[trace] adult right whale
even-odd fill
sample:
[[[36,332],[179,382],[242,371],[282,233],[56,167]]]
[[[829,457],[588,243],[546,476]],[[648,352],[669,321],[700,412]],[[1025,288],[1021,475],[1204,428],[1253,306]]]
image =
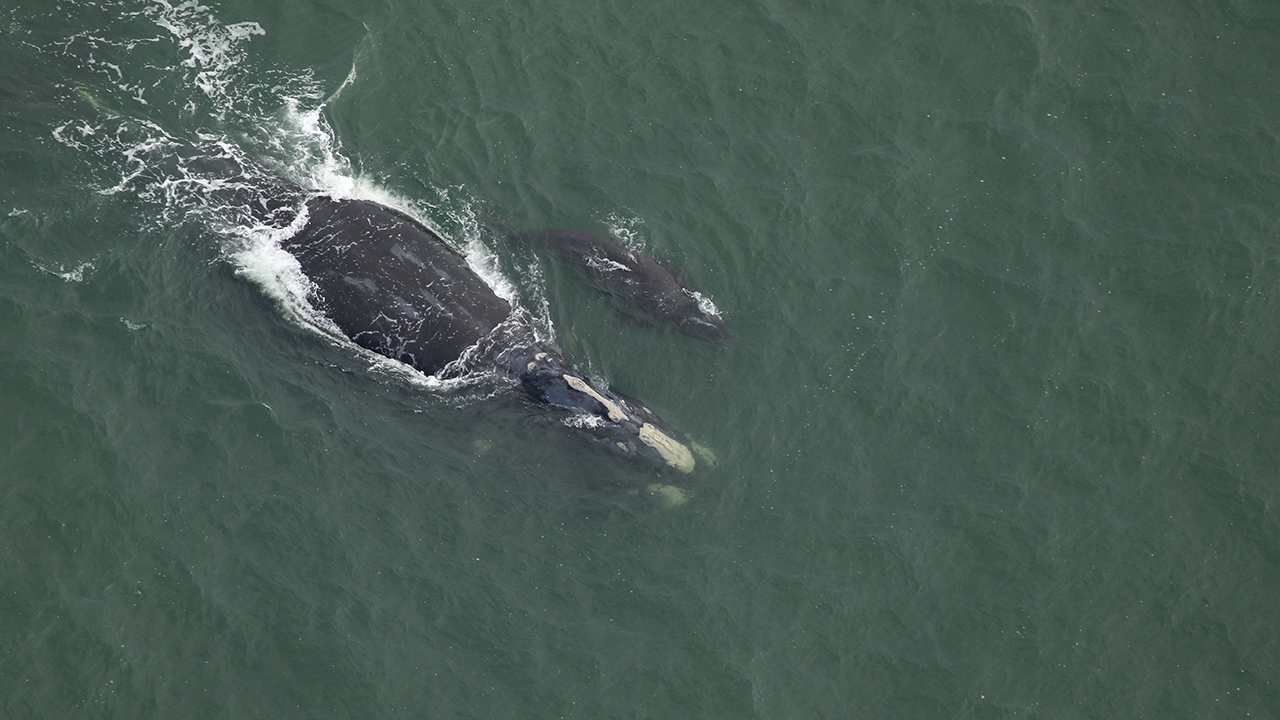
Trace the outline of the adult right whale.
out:
[[[737,337],[707,298],[686,285],[677,274],[644,252],[627,246],[615,238],[581,230],[548,228],[515,233],[512,238],[535,249],[551,251],[563,260],[580,269],[594,288],[623,300],[622,311],[654,324],[663,321],[670,322],[685,334],[699,339],[722,344],[732,343]]]

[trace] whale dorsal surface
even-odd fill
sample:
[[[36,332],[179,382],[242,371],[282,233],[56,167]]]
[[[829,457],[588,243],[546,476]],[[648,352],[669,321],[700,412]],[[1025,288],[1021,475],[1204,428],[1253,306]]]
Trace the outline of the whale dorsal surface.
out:
[[[687,285],[672,271],[644,252],[627,246],[613,237],[572,229],[540,229],[519,233],[514,237],[534,248],[550,251],[565,261],[581,270],[594,288],[623,300],[622,311],[651,323],[670,322],[686,334],[704,340],[725,344],[732,342],[737,337],[706,299]]]
[[[303,272],[315,286],[314,298],[322,312],[332,319],[355,343],[378,353],[404,362],[425,373],[434,374],[459,357],[512,314],[512,307],[470,268],[463,257],[423,224],[394,209],[368,201],[317,196],[307,199],[308,222],[300,232],[281,245],[298,259]]]

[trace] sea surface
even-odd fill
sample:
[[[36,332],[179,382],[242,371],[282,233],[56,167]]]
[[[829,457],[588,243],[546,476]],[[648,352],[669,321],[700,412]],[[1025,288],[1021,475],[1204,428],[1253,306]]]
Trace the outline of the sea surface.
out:
[[[34,718],[914,719],[935,718],[1280,718],[1280,4],[1266,0],[899,1],[233,0],[0,1],[0,718]],[[451,386],[356,349],[315,314],[275,232],[250,224],[221,183],[249,165],[320,192],[390,203],[435,228],[585,372],[646,404],[717,456],[688,481],[694,498],[674,509],[639,491],[649,472],[596,448],[500,386]],[[611,232],[675,268],[713,302],[740,337],[728,348],[629,320],[570,270],[501,242],[506,232],[548,226]]]

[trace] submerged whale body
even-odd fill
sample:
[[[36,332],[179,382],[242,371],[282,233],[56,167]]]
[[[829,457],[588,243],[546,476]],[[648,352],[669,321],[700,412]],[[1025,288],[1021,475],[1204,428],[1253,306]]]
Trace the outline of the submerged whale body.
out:
[[[594,287],[623,301],[622,310],[650,323],[669,322],[686,334],[699,339],[724,344],[732,343],[737,337],[707,299],[686,285],[679,276],[644,252],[626,246],[615,238],[579,230],[563,229],[541,229],[518,233],[512,237],[536,249],[548,250],[583,272]]]
[[[282,248],[293,255],[312,284],[310,301],[354,342],[377,353],[408,364],[422,372],[446,378],[490,371],[510,378],[533,400],[567,413],[572,425],[630,456],[646,460],[658,467],[689,473],[696,463],[688,447],[673,438],[656,416],[634,400],[593,383],[552,350],[540,346],[525,314],[500,297],[472,270],[463,257],[426,226],[402,212],[370,201],[313,196],[306,199],[306,226],[282,243]],[[263,203],[254,214],[275,217],[279,208]]]

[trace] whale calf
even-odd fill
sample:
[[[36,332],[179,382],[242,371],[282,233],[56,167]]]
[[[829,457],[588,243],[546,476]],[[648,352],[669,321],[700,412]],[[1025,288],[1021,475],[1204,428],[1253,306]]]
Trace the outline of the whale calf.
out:
[[[654,414],[637,401],[595,384],[556,352],[537,342],[527,314],[498,296],[462,256],[425,225],[405,213],[371,201],[315,195],[305,198],[306,223],[301,230],[281,242],[281,247],[294,256],[312,285],[309,301],[358,345],[444,379],[479,372],[492,372],[511,379],[531,400],[565,413],[570,424],[612,448],[664,470],[689,473],[697,466],[693,454]],[[251,208],[256,217],[279,217],[280,201],[263,201]]]
[[[622,300],[621,310],[650,323],[669,322],[686,334],[699,339],[722,344],[732,343],[737,337],[707,298],[686,285],[678,275],[642,251],[628,247],[613,237],[578,230],[549,228],[516,233],[511,238],[536,249],[549,251],[583,272],[592,286]]]

